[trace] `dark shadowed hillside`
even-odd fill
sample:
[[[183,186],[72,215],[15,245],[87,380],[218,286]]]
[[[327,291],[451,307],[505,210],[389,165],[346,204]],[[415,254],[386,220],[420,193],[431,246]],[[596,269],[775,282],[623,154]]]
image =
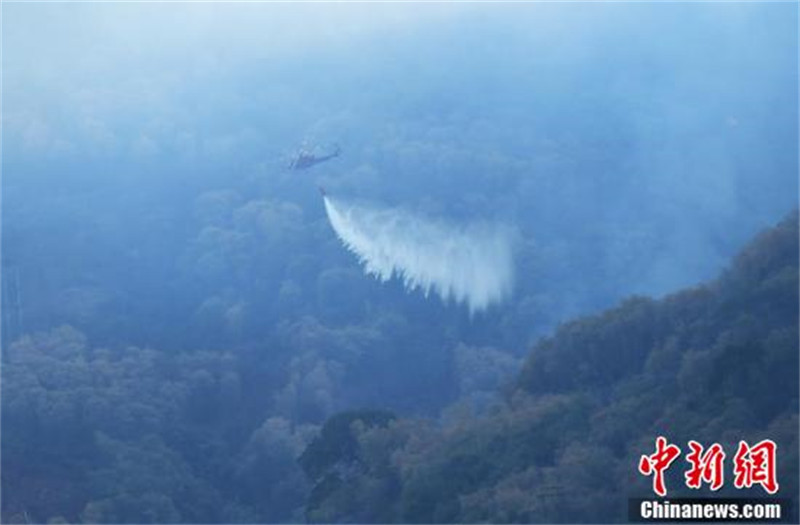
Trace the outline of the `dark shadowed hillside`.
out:
[[[323,431],[305,454],[315,453],[316,463],[303,465],[315,482],[306,515],[312,521],[380,522],[495,522],[626,521],[628,497],[651,495],[650,480],[635,472],[639,456],[652,452],[655,436],[662,435],[685,448],[687,440],[722,443],[731,458],[739,439],[753,442],[770,437],[778,444],[778,477],[784,497],[798,494],[798,217],[796,213],[756,237],[716,281],[657,300],[633,297],[607,312],[568,323],[535,345],[503,404],[484,417],[454,416],[439,422],[404,419],[376,422],[351,413],[350,435]],[[682,481],[682,466],[667,472],[670,496],[688,495]],[[743,496],[729,481],[718,494]],[[758,486],[746,494],[766,496]],[[319,458],[319,451],[328,450],[331,457]]]

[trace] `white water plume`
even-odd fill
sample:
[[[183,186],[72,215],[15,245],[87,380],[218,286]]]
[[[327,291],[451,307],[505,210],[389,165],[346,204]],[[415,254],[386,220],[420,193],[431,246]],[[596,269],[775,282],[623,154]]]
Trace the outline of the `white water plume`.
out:
[[[427,297],[432,290],[445,301],[453,300],[467,305],[471,313],[483,310],[505,298],[511,292],[513,276],[512,256],[508,232],[500,227],[485,225],[458,226],[417,216],[398,208],[380,209],[351,204],[324,196],[325,208],[331,225],[346,248],[355,254],[363,265],[366,273],[386,282],[395,275],[402,280],[408,290],[421,289]]]

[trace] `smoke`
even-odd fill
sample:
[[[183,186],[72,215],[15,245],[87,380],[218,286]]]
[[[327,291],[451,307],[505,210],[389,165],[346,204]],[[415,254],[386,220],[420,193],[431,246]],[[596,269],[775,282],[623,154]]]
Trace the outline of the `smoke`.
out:
[[[452,300],[467,305],[472,314],[506,298],[512,289],[513,271],[510,239],[507,231],[496,226],[476,225],[457,226],[416,216],[404,210],[395,208],[383,209],[355,205],[325,196],[324,200],[326,212],[331,225],[346,248],[355,254],[363,265],[366,273],[384,282],[395,276],[403,280],[407,290],[421,289],[427,298],[432,290],[445,302]]]

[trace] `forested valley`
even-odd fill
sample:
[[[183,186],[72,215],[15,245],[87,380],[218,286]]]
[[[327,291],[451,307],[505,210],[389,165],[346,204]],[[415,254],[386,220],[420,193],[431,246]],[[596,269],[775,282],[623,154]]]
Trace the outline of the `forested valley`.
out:
[[[339,412],[320,425],[318,415],[326,413],[330,369],[322,366],[274,391],[275,416],[261,393],[270,376],[270,366],[255,366],[252,354],[225,352],[169,352],[131,346],[114,351],[92,344],[82,332],[68,325],[22,337],[8,347],[3,356],[3,392],[4,520],[96,523],[313,521],[371,523],[625,521],[627,497],[648,495],[649,480],[636,474],[636,460],[652,446],[653,436],[663,434],[675,441],[719,442],[731,449],[739,439],[773,439],[780,446],[779,478],[785,493],[797,493],[798,409],[798,220],[795,213],[751,242],[718,279],[656,300],[636,296],[603,313],[566,322],[533,346],[517,374],[513,358],[489,348],[456,347],[459,388],[466,392],[435,418],[403,417],[363,397],[352,403],[364,409]],[[301,329],[286,327],[285,343],[316,351],[359,356],[359,345],[379,344],[378,334],[365,329],[333,330],[307,320]],[[349,371],[347,386],[357,393],[358,373]],[[671,477],[676,493],[686,492],[677,476]],[[300,368],[304,363],[287,358],[288,366]]]
[[[778,442],[780,496],[797,494],[798,287],[798,5],[784,2],[4,2],[2,8],[2,270],[0,521],[5,523],[624,522],[627,498],[652,494],[650,480],[635,471],[640,455],[650,453],[659,432],[684,448],[689,439],[732,447],[740,439]],[[687,495],[677,466],[667,478],[671,496]],[[760,487],[738,492],[726,483],[724,495],[763,495]]]

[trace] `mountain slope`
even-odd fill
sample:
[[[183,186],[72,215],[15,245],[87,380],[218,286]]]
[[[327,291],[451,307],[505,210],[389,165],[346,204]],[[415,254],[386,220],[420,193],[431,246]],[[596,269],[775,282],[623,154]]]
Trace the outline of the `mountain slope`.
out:
[[[650,480],[635,472],[640,454],[651,454],[657,434],[685,449],[687,440],[721,443],[731,459],[739,440],[773,439],[778,445],[778,475],[782,495],[794,496],[798,490],[798,217],[795,213],[754,239],[717,280],[661,299],[633,298],[608,311],[565,324],[534,347],[504,403],[487,415],[437,422],[397,419],[378,426],[354,418],[349,430],[358,446],[346,456],[326,458],[324,472],[307,470],[316,484],[306,508],[310,521],[385,522],[493,522],[626,521],[627,498],[652,495]],[[666,473],[670,497],[689,495],[683,483],[684,464]],[[748,491],[735,490],[730,478],[718,495],[766,496],[759,486]],[[710,495],[706,488],[691,495]],[[324,448],[319,437],[314,448]]]

